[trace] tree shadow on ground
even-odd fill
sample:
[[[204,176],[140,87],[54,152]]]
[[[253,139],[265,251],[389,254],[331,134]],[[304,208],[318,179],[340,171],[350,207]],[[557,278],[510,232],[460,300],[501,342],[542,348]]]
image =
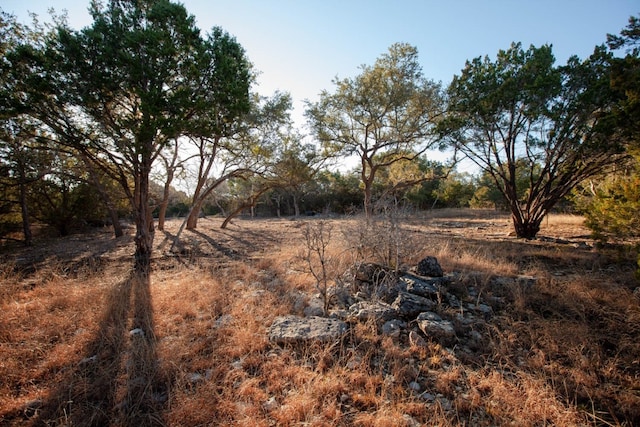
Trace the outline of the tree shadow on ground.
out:
[[[29,425],[45,425],[58,424],[80,426],[153,426],[164,425],[161,410],[168,397],[168,383],[159,371],[150,288],[150,272],[148,267],[141,270],[135,270],[123,281],[115,285],[108,296],[106,307],[93,340],[86,347],[83,358],[70,368],[56,389],[51,390]]]

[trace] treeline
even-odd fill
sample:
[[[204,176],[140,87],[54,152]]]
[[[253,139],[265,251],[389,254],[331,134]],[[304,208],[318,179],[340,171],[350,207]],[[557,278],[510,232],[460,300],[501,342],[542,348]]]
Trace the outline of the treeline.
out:
[[[398,42],[355,77],[333,80],[334,87],[306,105],[307,133],[295,128],[290,118],[291,98],[286,92],[266,96],[253,92],[256,72],[236,38],[217,26],[203,33],[183,5],[166,0],[122,0],[91,4],[92,25],[79,30],[70,28],[63,17],[54,16],[51,23],[24,25],[7,13],[0,14],[0,232],[4,236],[20,227],[25,244],[32,244],[32,222],[48,224],[62,234],[90,224],[112,224],[116,236],[122,235],[120,219],[129,217],[136,227],[136,261],[144,267],[150,259],[155,226],[162,230],[166,216],[185,216],[184,228],[195,229],[202,213],[224,215],[227,221],[243,212],[273,215],[300,215],[316,212],[375,214],[379,206],[390,202],[418,209],[466,206],[509,210],[517,237],[535,238],[544,217],[553,209],[575,208],[586,214],[590,225],[601,235],[638,235],[638,110],[640,24],[634,16],[619,36],[612,35],[587,58],[571,57],[566,64],[557,65],[550,45],[525,48],[516,42],[492,58],[488,56],[469,60],[446,88],[423,75],[416,47]],[[456,158],[472,161],[480,171],[476,177],[456,171]],[[426,154],[437,148],[456,154],[444,163],[431,162]],[[352,171],[336,172],[340,159],[354,158],[357,165]]]

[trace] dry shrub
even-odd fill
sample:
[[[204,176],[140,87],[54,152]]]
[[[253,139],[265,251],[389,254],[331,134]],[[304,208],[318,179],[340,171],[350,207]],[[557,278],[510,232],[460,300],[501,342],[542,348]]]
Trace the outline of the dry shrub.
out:
[[[474,399],[476,403],[481,405],[484,412],[495,420],[511,420],[514,424],[524,426],[549,425],[575,426],[584,425],[585,419],[574,407],[564,404],[558,397],[553,389],[549,387],[545,380],[521,373],[514,374],[507,371],[501,372],[494,370],[483,375],[469,374],[469,382],[475,393],[482,397]]]

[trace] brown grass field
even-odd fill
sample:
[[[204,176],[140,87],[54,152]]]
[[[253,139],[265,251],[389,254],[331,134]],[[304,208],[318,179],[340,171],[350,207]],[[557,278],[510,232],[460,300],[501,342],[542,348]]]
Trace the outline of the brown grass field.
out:
[[[390,232],[382,220],[367,238],[362,218],[237,219],[224,231],[218,218],[202,218],[196,232],[184,232],[178,254],[168,251],[180,223],[172,219],[165,232],[156,231],[156,249],[149,277],[132,273],[133,236],[114,240],[108,229],[52,240],[40,238],[32,249],[6,245],[0,249],[0,425],[5,426],[431,426],[640,426],[640,299],[633,292],[639,285],[634,276],[635,253],[632,245],[597,246],[579,217],[558,214],[545,221],[538,240],[526,241],[510,236],[509,216],[485,211],[438,211],[404,218]],[[375,325],[354,324],[345,338],[337,342],[282,346],[270,342],[266,331],[276,316],[301,312],[305,300],[318,292],[299,255],[304,248],[303,228],[321,220],[334,227],[329,248],[335,271],[345,270],[356,261],[381,261],[357,240],[385,239],[386,233],[402,233],[394,248],[401,263],[410,267],[429,254],[437,257],[446,273],[457,272],[459,293],[473,285],[482,295],[503,301],[487,324],[487,345],[470,354],[427,340],[425,345],[411,345],[405,335],[395,338],[379,334]],[[535,286],[493,285],[492,276],[535,276]],[[408,385],[418,380],[426,389],[418,394]]]

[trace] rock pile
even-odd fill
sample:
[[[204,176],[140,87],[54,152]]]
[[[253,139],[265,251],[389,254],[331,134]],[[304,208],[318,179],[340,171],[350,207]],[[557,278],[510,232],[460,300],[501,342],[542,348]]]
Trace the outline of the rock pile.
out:
[[[460,280],[456,274],[445,275],[436,257],[426,257],[414,268],[404,272],[396,272],[384,266],[373,263],[364,263],[354,266],[343,288],[332,290],[332,307],[328,317],[321,317],[322,301],[318,295],[304,310],[305,317],[289,316],[277,318],[269,329],[270,340],[279,344],[311,341],[336,341],[348,332],[349,326],[361,322],[375,322],[381,334],[413,343],[435,341],[446,347],[455,346],[458,351],[473,352],[483,348],[486,341],[484,332],[494,313],[494,308],[505,302],[495,297],[483,302],[478,292],[472,287],[461,286]],[[494,279],[496,285],[520,284],[524,287],[531,286],[535,278],[501,278]]]

